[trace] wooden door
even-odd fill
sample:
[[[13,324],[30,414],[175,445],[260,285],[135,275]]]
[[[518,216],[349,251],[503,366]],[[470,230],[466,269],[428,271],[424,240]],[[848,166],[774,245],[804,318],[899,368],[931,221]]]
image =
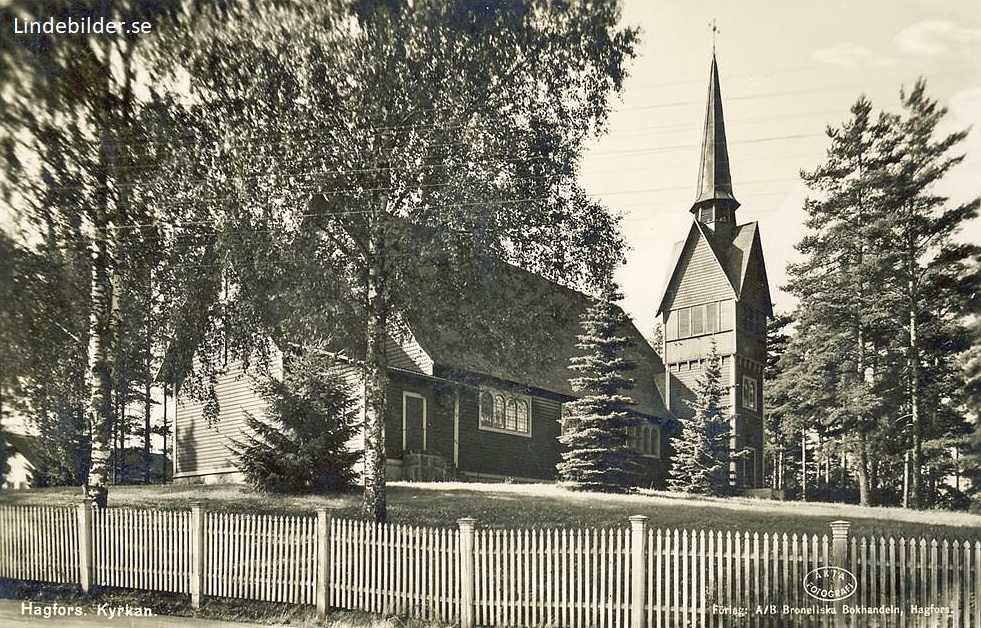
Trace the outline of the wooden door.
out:
[[[426,418],[426,400],[424,396],[410,392],[403,392],[402,416],[403,422],[403,451],[420,452],[426,450]]]

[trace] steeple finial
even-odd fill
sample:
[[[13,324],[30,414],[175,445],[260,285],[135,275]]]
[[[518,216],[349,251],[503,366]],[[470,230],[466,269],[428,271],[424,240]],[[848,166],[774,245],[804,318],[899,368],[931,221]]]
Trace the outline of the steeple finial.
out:
[[[709,25],[712,32],[712,44],[713,58],[715,57],[716,45],[716,35],[721,32],[716,23],[716,20],[713,18]]]
[[[699,218],[699,209],[704,206],[711,205],[716,209],[710,214],[712,218],[703,222],[733,221],[732,212],[740,205],[733,196],[717,63],[713,50],[710,75],[704,132],[698,181],[697,196],[691,210]],[[717,31],[713,23],[713,33]]]

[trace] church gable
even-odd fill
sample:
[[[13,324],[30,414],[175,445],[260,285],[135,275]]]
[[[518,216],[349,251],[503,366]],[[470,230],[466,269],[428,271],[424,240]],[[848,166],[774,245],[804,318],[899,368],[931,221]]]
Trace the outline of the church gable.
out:
[[[679,259],[671,280],[668,286],[660,310],[665,311],[716,301],[734,298],[733,288],[716,255],[706,238],[700,231],[695,230],[697,235],[689,239]]]

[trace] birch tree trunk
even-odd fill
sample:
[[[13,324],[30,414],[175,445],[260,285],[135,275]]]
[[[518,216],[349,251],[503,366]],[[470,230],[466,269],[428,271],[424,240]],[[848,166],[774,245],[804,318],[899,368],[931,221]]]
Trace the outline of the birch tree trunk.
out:
[[[923,428],[919,400],[920,393],[919,386],[919,357],[915,309],[911,306],[908,313],[909,317],[908,350],[908,391],[912,432],[912,459],[910,463],[910,504],[912,508],[922,508],[922,468],[924,463],[923,446]],[[910,292],[911,298],[910,305],[912,305],[913,286],[911,281]]]
[[[91,446],[89,471],[86,478],[85,493],[99,508],[107,505],[108,486],[110,467],[112,398],[112,372],[110,354],[112,339],[112,306],[113,292],[108,223],[104,214],[96,209],[94,217],[94,231],[92,245],[92,276],[89,324],[88,371],[89,400],[87,415]]]
[[[366,340],[364,428],[365,437],[364,486],[362,513],[378,523],[384,522],[387,516],[386,477],[385,419],[387,412],[388,366],[385,351],[385,341],[387,320],[384,281],[384,222],[384,208],[370,217],[368,244],[368,262],[366,307],[367,313],[367,336]]]
[[[859,456],[857,468],[857,472],[859,487],[860,505],[866,506],[870,505],[870,477],[868,447],[868,438],[864,433],[859,435]]]

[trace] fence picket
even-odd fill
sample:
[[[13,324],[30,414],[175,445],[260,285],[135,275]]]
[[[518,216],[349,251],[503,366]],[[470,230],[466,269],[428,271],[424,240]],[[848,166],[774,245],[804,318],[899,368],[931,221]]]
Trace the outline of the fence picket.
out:
[[[546,625],[567,628],[625,628],[629,626],[634,539],[626,527],[597,529],[477,529],[474,536],[474,608],[479,625]],[[646,601],[641,613],[650,628],[678,625],[708,625],[717,620],[711,613],[712,605],[752,608],[756,604],[812,605],[801,584],[804,574],[831,561],[831,541],[827,535],[647,528],[642,556]],[[333,518],[327,523],[330,552],[328,606],[452,623],[459,619],[460,551],[458,529],[387,525]],[[202,512],[204,538],[203,595],[315,605],[319,550],[315,517]],[[851,603],[867,606],[937,606],[954,608],[945,625],[981,628],[981,542],[868,536],[847,538],[847,566],[857,579],[858,591]],[[190,593],[191,576],[191,513],[112,508],[91,511],[92,583],[103,586]],[[80,517],[78,509],[0,506],[0,578],[72,583],[79,580]],[[883,625],[912,624],[925,618],[909,616],[888,619]],[[751,613],[746,626],[767,626],[771,618]],[[806,622],[827,626],[827,617]],[[727,626],[734,618],[721,617],[718,622]]]

